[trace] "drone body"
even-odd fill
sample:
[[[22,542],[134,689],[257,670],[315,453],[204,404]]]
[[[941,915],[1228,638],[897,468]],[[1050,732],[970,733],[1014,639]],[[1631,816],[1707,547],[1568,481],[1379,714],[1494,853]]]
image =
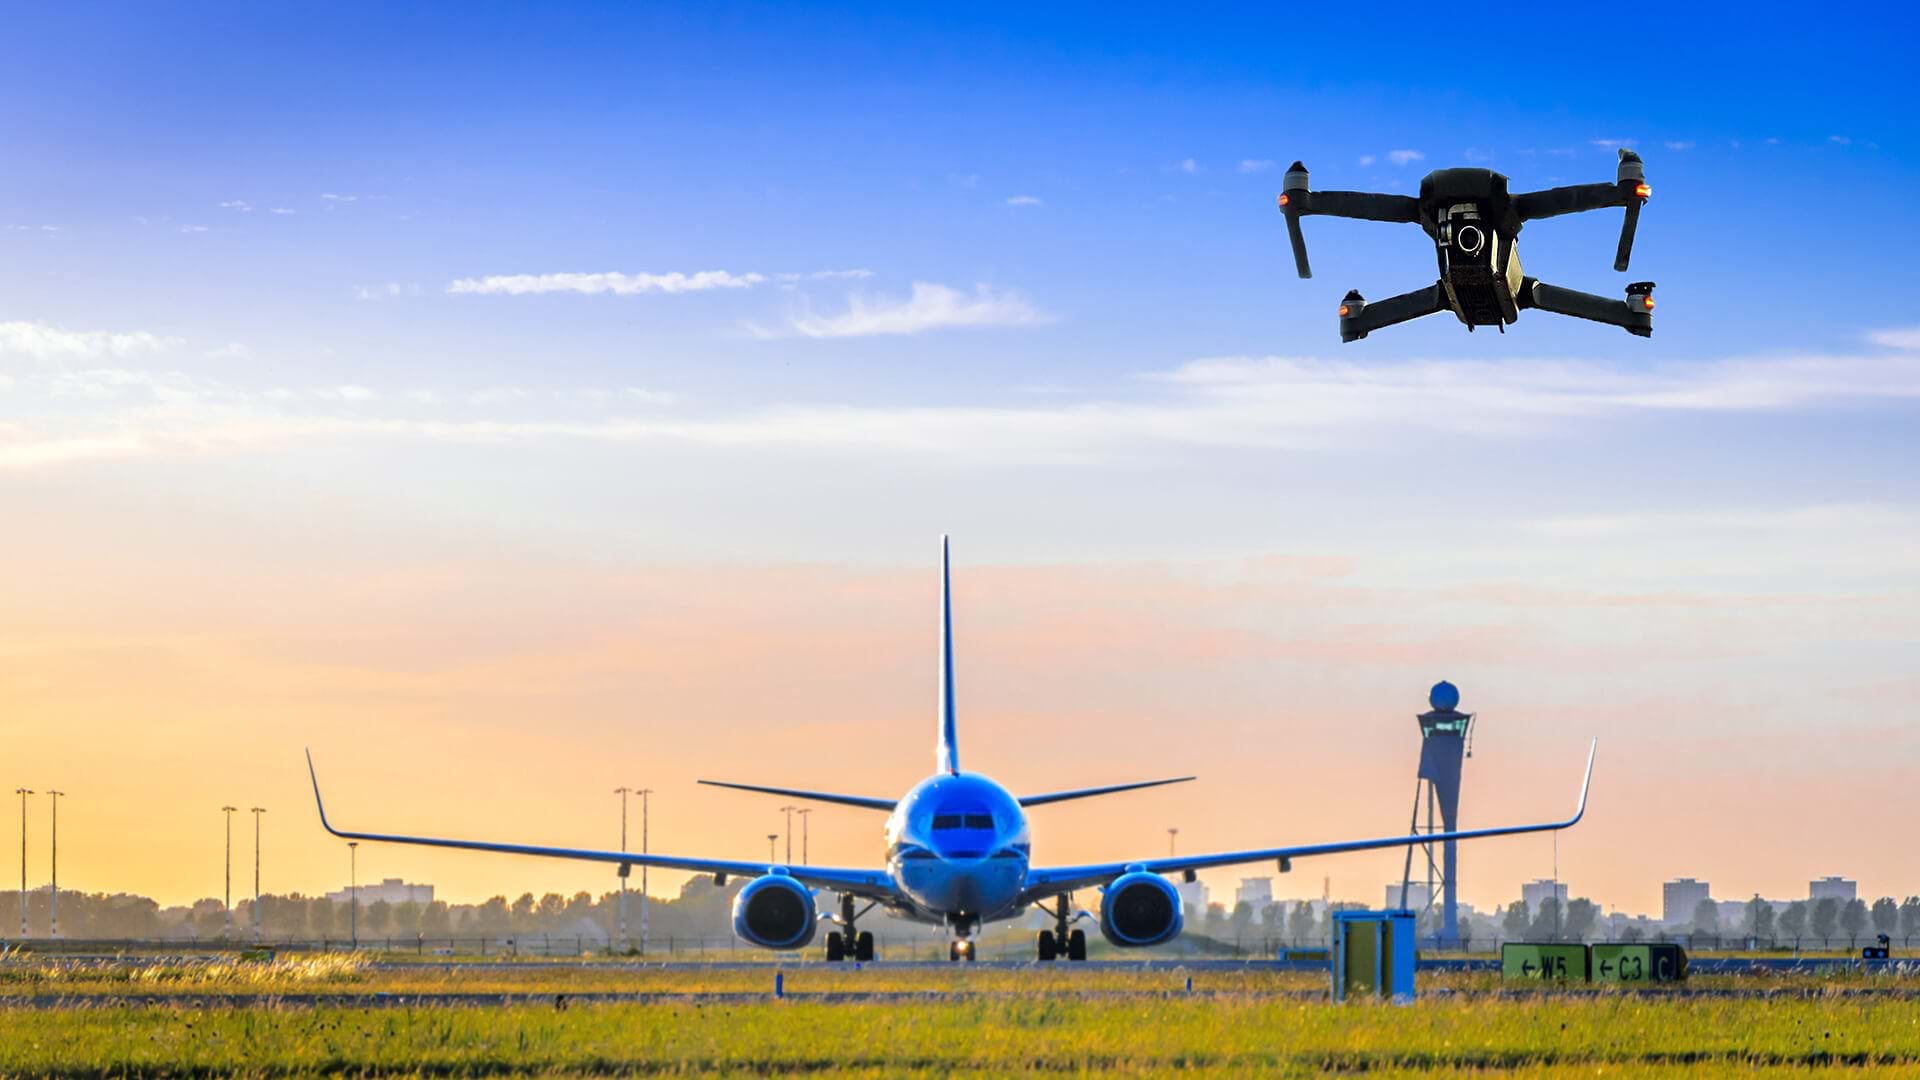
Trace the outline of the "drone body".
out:
[[[1279,204],[1285,215],[1299,276],[1311,277],[1300,217],[1314,215],[1417,224],[1435,243],[1440,277],[1434,285],[1370,304],[1356,290],[1348,293],[1339,310],[1342,341],[1354,341],[1385,327],[1449,309],[1469,330],[1482,325],[1503,329],[1530,308],[1617,325],[1642,338],[1651,335],[1652,282],[1630,284],[1622,301],[1554,286],[1524,275],[1517,247],[1518,234],[1528,221],[1582,211],[1618,207],[1626,210],[1614,270],[1626,271],[1639,213],[1650,194],[1639,155],[1622,149],[1615,183],[1579,185],[1510,195],[1505,175],[1482,168],[1440,169],[1423,178],[1419,197],[1372,193],[1310,190],[1306,167],[1297,161],[1287,172]]]

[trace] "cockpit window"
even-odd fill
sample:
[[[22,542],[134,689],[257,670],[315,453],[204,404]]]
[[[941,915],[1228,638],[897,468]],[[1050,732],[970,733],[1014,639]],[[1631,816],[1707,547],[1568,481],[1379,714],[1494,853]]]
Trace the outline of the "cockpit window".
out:
[[[937,830],[949,830],[963,827],[964,821],[964,816],[956,813],[946,813],[942,814],[935,814],[932,821],[932,829]]]
[[[995,826],[991,813],[937,813],[933,816],[931,826],[933,830],[940,831],[960,829],[979,830],[992,830]]]
[[[965,827],[972,829],[981,829],[990,830],[995,826],[991,814],[979,813],[965,814]]]

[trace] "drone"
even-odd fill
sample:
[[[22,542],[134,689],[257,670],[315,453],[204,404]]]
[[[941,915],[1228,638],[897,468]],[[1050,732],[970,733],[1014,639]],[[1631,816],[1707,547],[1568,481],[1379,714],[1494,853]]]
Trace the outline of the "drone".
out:
[[[1507,176],[1484,168],[1435,169],[1422,179],[1419,197],[1348,191],[1311,191],[1307,168],[1297,160],[1286,173],[1278,204],[1284,213],[1299,278],[1312,277],[1300,218],[1314,215],[1419,225],[1435,242],[1440,276],[1434,285],[1369,304],[1358,290],[1348,292],[1338,309],[1342,342],[1353,342],[1383,328],[1450,309],[1469,332],[1482,325],[1504,329],[1528,308],[1610,324],[1641,337],[1651,336],[1654,282],[1628,284],[1624,301],[1552,285],[1524,275],[1517,249],[1518,234],[1527,221],[1617,206],[1626,210],[1613,269],[1626,272],[1641,209],[1651,195],[1640,156],[1620,148],[1616,181],[1509,194]]]

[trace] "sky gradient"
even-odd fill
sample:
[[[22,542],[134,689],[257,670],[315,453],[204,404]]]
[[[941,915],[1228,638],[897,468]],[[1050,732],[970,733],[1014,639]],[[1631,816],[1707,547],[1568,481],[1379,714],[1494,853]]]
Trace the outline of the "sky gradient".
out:
[[[62,789],[62,885],[192,900],[220,887],[220,804],[267,805],[269,890],[338,888],[346,856],[311,814],[300,748],[312,746],[342,825],[538,842],[613,845],[619,784],[653,787],[655,849],[747,858],[776,826],[775,800],[694,787],[701,777],[895,795],[932,766],[938,535],[954,534],[962,761],[1022,791],[1196,773],[1200,783],[1034,812],[1036,861],[1073,862],[1163,850],[1169,825],[1191,852],[1403,830],[1425,687],[1450,677],[1482,718],[1461,811],[1470,826],[1564,814],[1589,736],[1602,737],[1591,817],[1559,842],[1561,876],[1610,908],[1656,913],[1663,877],[1706,877],[1722,899],[1802,896],[1808,878],[1843,872],[1871,895],[1920,893],[1920,854],[1883,842],[1919,761],[1920,623],[1920,314],[1913,309],[1920,162],[1904,13],[1878,31],[1665,11],[1588,28],[1527,20],[1485,38],[1385,16],[1361,47],[1348,18],[970,4],[963,15],[741,6],[193,8],[83,5],[14,13],[0,94],[0,656],[0,781]],[[1653,187],[1629,275],[1610,271],[1617,213],[1536,222],[1522,238],[1530,275],[1610,296],[1631,279],[1660,282],[1654,338],[1532,312],[1502,336],[1433,317],[1341,346],[1333,308],[1350,286],[1378,299],[1432,280],[1431,249],[1415,229],[1321,219],[1306,224],[1317,277],[1296,280],[1273,198],[1286,163],[1304,158],[1318,186],[1412,192],[1428,168],[1484,163],[1526,188],[1611,179],[1616,146],[1637,147]],[[368,847],[361,874],[432,881],[451,899],[613,886],[601,867]],[[1521,838],[1466,849],[1462,896],[1485,909],[1551,869],[1551,842]],[[1366,854],[1300,863],[1276,893],[1376,900],[1400,858]],[[880,815],[823,807],[812,821],[815,862],[878,861]],[[44,800],[34,801],[32,883],[44,882]]]

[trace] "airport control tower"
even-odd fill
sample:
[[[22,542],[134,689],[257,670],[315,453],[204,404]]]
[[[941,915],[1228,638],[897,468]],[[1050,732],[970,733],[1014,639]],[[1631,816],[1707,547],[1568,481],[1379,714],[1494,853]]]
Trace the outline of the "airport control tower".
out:
[[[1415,835],[1456,831],[1463,758],[1471,756],[1471,732],[1475,716],[1458,711],[1459,691],[1450,682],[1442,681],[1434,685],[1429,694],[1430,711],[1417,716],[1422,736],[1422,750],[1416,785],[1411,827]],[[1433,843],[1417,845],[1426,857],[1428,907],[1436,897],[1442,905],[1436,943],[1442,947],[1456,947],[1460,944],[1457,904],[1457,855],[1454,841],[1442,842],[1440,859],[1436,862]],[[1408,848],[1401,895],[1404,902],[1412,881],[1413,846]],[[1422,803],[1427,811],[1422,821]]]

